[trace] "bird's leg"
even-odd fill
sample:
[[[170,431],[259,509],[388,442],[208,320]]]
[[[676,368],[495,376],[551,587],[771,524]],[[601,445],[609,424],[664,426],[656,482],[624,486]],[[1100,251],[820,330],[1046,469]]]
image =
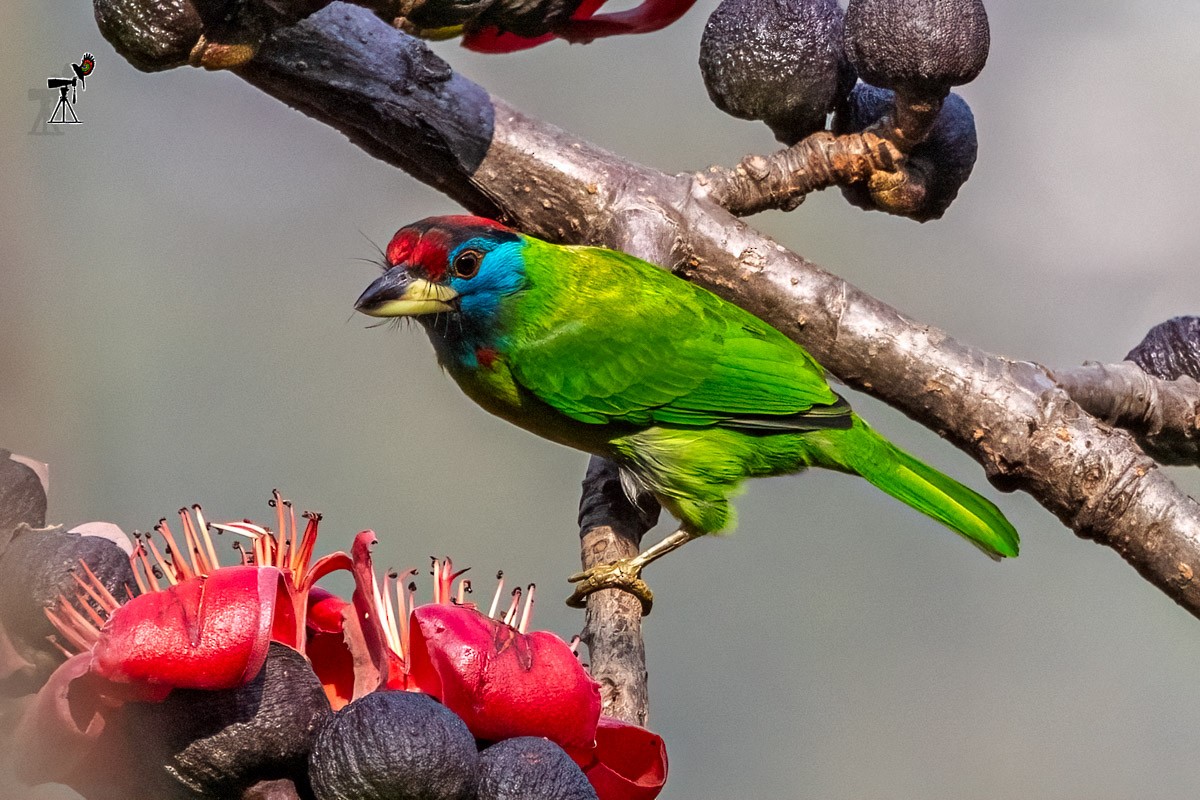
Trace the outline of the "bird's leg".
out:
[[[576,584],[573,594],[566,602],[571,607],[582,608],[586,606],[586,597],[600,589],[620,589],[635,595],[642,602],[643,616],[650,614],[653,603],[653,593],[640,575],[642,568],[700,536],[681,528],[634,557],[596,566],[569,576],[568,581]]]

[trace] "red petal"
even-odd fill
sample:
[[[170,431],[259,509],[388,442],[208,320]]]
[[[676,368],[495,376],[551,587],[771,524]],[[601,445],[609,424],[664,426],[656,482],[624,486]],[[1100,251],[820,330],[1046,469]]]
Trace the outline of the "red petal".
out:
[[[433,695],[461,717],[477,739],[498,740],[519,736],[542,736],[564,747],[589,748],[594,738],[600,706],[599,684],[591,678],[565,642],[547,631],[522,634],[511,627],[468,607],[434,604],[417,607],[412,614],[412,644],[410,684],[419,690]]]
[[[357,625],[346,631],[351,650],[355,657],[356,684],[354,697],[360,697],[377,689],[385,684],[389,675],[391,658],[381,620],[374,606],[375,580],[371,551],[377,540],[375,533],[369,529],[358,532],[352,545],[352,565],[351,569],[355,584],[352,599]]]
[[[695,0],[644,0],[641,5],[626,11],[586,18],[576,14],[556,33],[567,41],[585,43],[597,38],[621,34],[647,33],[661,29],[676,21],[694,4]]]
[[[577,758],[600,800],[651,800],[659,795],[667,779],[667,756],[664,742],[661,737],[644,728],[602,715],[596,733],[596,746],[585,760]]]
[[[333,709],[338,711],[352,700],[355,680],[354,660],[341,632],[334,633],[317,631],[311,631],[306,644],[305,654],[310,661],[314,672],[320,681]]]
[[[675,22],[694,4],[696,0],[645,0],[637,7],[620,12],[594,16],[605,0],[584,0],[568,20],[555,31],[538,37],[528,38],[489,27],[467,35],[462,40],[463,46],[477,52],[498,54],[513,52],[534,47],[557,37],[575,43],[586,43],[598,38],[623,34],[647,33],[661,29]]]
[[[556,38],[553,33],[548,33],[541,36],[530,38],[507,32],[501,32],[497,27],[488,27],[466,35],[462,40],[462,45],[475,52],[495,54],[509,53],[532,48]]]
[[[342,615],[345,608],[350,604],[341,598],[319,587],[314,587],[309,591],[308,598],[307,624],[310,629],[326,633],[341,633],[343,626]]]
[[[191,578],[165,590],[141,595],[117,609],[108,620],[92,653],[92,669],[101,676],[117,682],[153,684],[196,689],[219,689],[239,686],[255,676],[263,666],[274,627],[283,637],[295,631],[295,623],[280,571],[272,567],[235,566],[217,569],[206,577]]]

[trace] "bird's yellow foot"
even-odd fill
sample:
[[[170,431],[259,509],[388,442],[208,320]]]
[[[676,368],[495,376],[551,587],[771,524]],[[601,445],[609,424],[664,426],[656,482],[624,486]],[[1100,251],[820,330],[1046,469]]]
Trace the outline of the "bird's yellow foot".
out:
[[[646,582],[639,577],[644,564],[635,563],[636,559],[625,559],[596,566],[572,575],[567,580],[576,585],[573,593],[566,602],[569,607],[585,608],[587,596],[597,591],[605,589],[619,589],[634,595],[641,601],[643,616],[649,615],[653,605],[653,593]]]

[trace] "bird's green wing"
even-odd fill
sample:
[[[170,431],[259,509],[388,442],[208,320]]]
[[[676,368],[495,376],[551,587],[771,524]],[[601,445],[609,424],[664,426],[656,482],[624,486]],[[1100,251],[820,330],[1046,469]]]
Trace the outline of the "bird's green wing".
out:
[[[704,290],[624,253],[596,248],[571,248],[531,242],[524,252],[533,288],[522,298],[513,332],[510,366],[517,381],[542,400],[573,419],[588,423],[665,424],[687,426],[720,426],[754,430],[802,430],[850,426],[849,408],[826,384],[822,369],[805,351],[756,317]]]

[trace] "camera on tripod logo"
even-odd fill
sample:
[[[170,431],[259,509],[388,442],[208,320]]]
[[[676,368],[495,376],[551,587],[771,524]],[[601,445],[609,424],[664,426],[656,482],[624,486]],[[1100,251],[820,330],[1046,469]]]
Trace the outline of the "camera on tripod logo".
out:
[[[70,65],[75,76],[68,78],[50,77],[47,81],[48,89],[59,89],[60,97],[47,124],[81,124],[74,111],[73,104],[77,102],[77,91],[81,89],[86,90],[85,79],[93,70],[95,65],[94,55],[85,52],[82,57],[80,63]],[[69,112],[71,120],[65,119]]]

